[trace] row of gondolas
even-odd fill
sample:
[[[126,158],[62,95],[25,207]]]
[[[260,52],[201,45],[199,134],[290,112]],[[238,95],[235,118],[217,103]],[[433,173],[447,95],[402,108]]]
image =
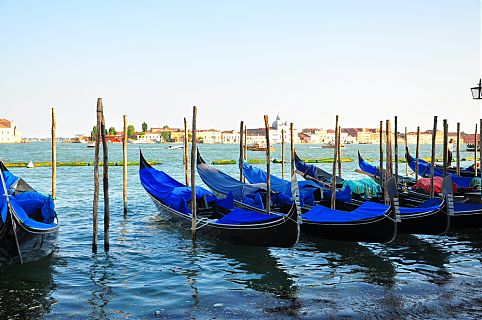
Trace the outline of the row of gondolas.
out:
[[[301,232],[324,239],[343,241],[387,243],[393,241],[398,234],[442,235],[451,228],[482,228],[482,212],[481,193],[472,187],[474,172],[469,168],[461,169],[461,175],[456,175],[451,169],[444,179],[441,167],[434,167],[435,197],[431,198],[420,186],[430,173],[431,165],[421,159],[417,163],[406,151],[408,165],[422,177],[419,181],[402,176],[389,178],[383,185],[379,182],[384,180],[384,171],[368,163],[359,155],[359,168],[373,178],[345,182],[340,176],[336,178],[336,209],[331,208],[332,189],[328,186],[333,182],[332,175],[316,166],[305,163],[295,154],[296,171],[306,178],[298,181],[295,176],[289,181],[270,175],[270,185],[268,189],[266,171],[248,164],[243,165],[244,181],[240,181],[207,164],[197,151],[197,171],[202,180],[212,191],[196,185],[196,218],[195,223],[196,233],[242,245],[285,247],[293,247],[297,242]],[[22,179],[9,172],[4,164],[0,163],[2,183],[4,193],[0,199],[0,266],[36,260],[53,252],[58,234],[58,222],[53,199],[38,193]],[[164,172],[150,166],[141,153],[139,175],[141,183],[161,213],[187,228],[192,228],[192,189]],[[265,209],[269,189],[270,210]]]

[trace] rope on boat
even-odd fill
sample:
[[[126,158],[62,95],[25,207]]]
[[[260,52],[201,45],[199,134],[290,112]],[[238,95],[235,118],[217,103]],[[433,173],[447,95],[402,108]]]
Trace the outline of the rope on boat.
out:
[[[23,259],[22,254],[18,240],[17,233],[17,227],[15,222],[13,216],[11,217],[12,221],[12,227],[14,235],[17,248],[18,254],[19,254],[20,264],[23,264]],[[12,208],[11,208],[12,210],[14,209]]]
[[[211,223],[211,220],[207,218],[203,218],[205,217],[202,218],[197,220],[196,225],[196,230],[198,230]],[[204,223],[200,226],[197,226],[201,223]]]

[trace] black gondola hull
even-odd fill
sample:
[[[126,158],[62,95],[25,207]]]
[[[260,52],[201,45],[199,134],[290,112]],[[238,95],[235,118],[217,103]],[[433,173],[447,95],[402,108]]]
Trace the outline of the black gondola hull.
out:
[[[299,226],[296,219],[296,213],[295,210],[284,217],[270,222],[253,225],[242,225],[238,226],[214,224],[207,224],[196,231],[198,235],[204,235],[232,243],[238,245],[244,245],[268,247],[283,247],[287,248],[292,247],[297,243],[299,236]],[[191,220],[190,216],[185,215],[163,204],[155,198],[151,197],[159,212],[169,218],[185,227],[191,227]]]
[[[383,216],[376,219],[372,219],[355,223],[316,223],[303,220],[301,227],[302,233],[324,239],[351,242],[361,242],[384,243],[389,243],[395,239],[397,233],[395,221],[387,216]]]
[[[58,227],[52,229],[47,232],[35,232],[24,226],[17,223],[16,233],[17,235],[18,245],[20,249],[20,254],[19,252],[15,235],[12,224],[12,221],[9,216],[6,222],[1,226],[0,237],[0,267],[13,264],[18,264],[22,261],[24,263],[35,261],[52,254],[56,247],[58,236]]]
[[[398,223],[398,233],[403,234],[414,234],[435,235],[439,235],[443,234],[447,232],[450,226],[451,222],[451,217],[446,213],[445,205],[438,210],[416,214],[405,215],[401,215],[401,222]]]

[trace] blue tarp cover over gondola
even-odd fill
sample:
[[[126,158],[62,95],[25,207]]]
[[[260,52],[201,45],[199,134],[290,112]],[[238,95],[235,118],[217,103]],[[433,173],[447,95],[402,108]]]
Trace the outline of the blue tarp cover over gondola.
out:
[[[448,173],[452,176],[452,180],[458,187],[465,188],[469,188],[471,185],[472,177],[463,177]],[[431,164],[430,164],[422,159],[418,159],[418,174],[423,177],[427,177],[430,176],[431,170]],[[409,154],[407,148],[406,153],[406,159],[410,168],[414,171],[416,171],[416,160]],[[434,176],[443,177],[443,171],[435,167],[434,170]]]
[[[151,195],[168,206],[176,210],[187,214],[189,210],[186,205],[186,202],[191,200],[192,194],[192,188],[184,185],[163,172],[152,168],[142,168],[140,171],[140,177],[142,184]],[[218,199],[211,192],[201,187],[196,186],[196,198],[199,199],[205,196],[208,202]]]
[[[353,211],[348,212],[327,208],[329,207],[319,206],[320,205],[314,207],[306,213],[302,214],[302,219],[313,222],[328,223],[349,222],[362,220],[375,218],[380,217],[388,213],[390,207],[382,204],[371,202],[365,202]]]

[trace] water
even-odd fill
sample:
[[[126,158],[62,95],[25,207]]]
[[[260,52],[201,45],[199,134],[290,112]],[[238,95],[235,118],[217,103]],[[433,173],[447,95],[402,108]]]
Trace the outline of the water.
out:
[[[99,319],[230,318],[276,319],[389,318],[478,318],[482,313],[482,236],[480,230],[439,236],[402,236],[390,245],[368,244],[349,244],[325,241],[303,236],[295,249],[284,249],[241,247],[201,237],[193,244],[189,231],[181,230],[160,218],[153,204],[139,183],[136,166],[128,168],[129,179],[128,217],[124,220],[122,210],[122,167],[109,167],[111,210],[111,251],[107,254],[102,251],[102,230],[99,236],[99,254],[91,254],[93,167],[58,167],[57,209],[61,224],[58,249],[52,256],[35,263],[0,270],[0,318]],[[21,145],[0,145],[0,156],[6,162],[50,161],[49,143],[32,143]],[[147,159],[162,161],[160,168],[183,181],[182,150],[165,150],[166,145],[143,145],[142,149]],[[42,193],[50,193],[50,168],[12,168],[12,172],[22,177]],[[58,161],[93,161],[94,149],[79,144],[58,144]],[[238,159],[238,145],[201,145],[200,149],[205,160]],[[348,146],[343,149],[343,157],[355,157],[359,147],[364,157],[378,159],[378,147],[370,145]],[[305,145],[297,147],[299,155],[306,157],[331,157],[333,150],[313,149]],[[120,161],[122,157],[121,145],[109,145],[110,161]],[[343,163],[344,177],[359,177],[354,171],[357,162]],[[129,161],[137,161],[139,146],[129,145]],[[220,166],[224,172],[237,176],[237,165]],[[282,165],[272,164],[273,174],[280,175]],[[263,158],[263,153],[249,152],[249,158]],[[429,156],[429,146],[422,146],[422,156]],[[280,145],[272,157],[280,158]],[[329,163],[319,165],[329,170]],[[400,164],[400,170],[405,171],[405,164]],[[473,154],[463,153],[464,158]],[[103,229],[100,217],[99,229]]]

